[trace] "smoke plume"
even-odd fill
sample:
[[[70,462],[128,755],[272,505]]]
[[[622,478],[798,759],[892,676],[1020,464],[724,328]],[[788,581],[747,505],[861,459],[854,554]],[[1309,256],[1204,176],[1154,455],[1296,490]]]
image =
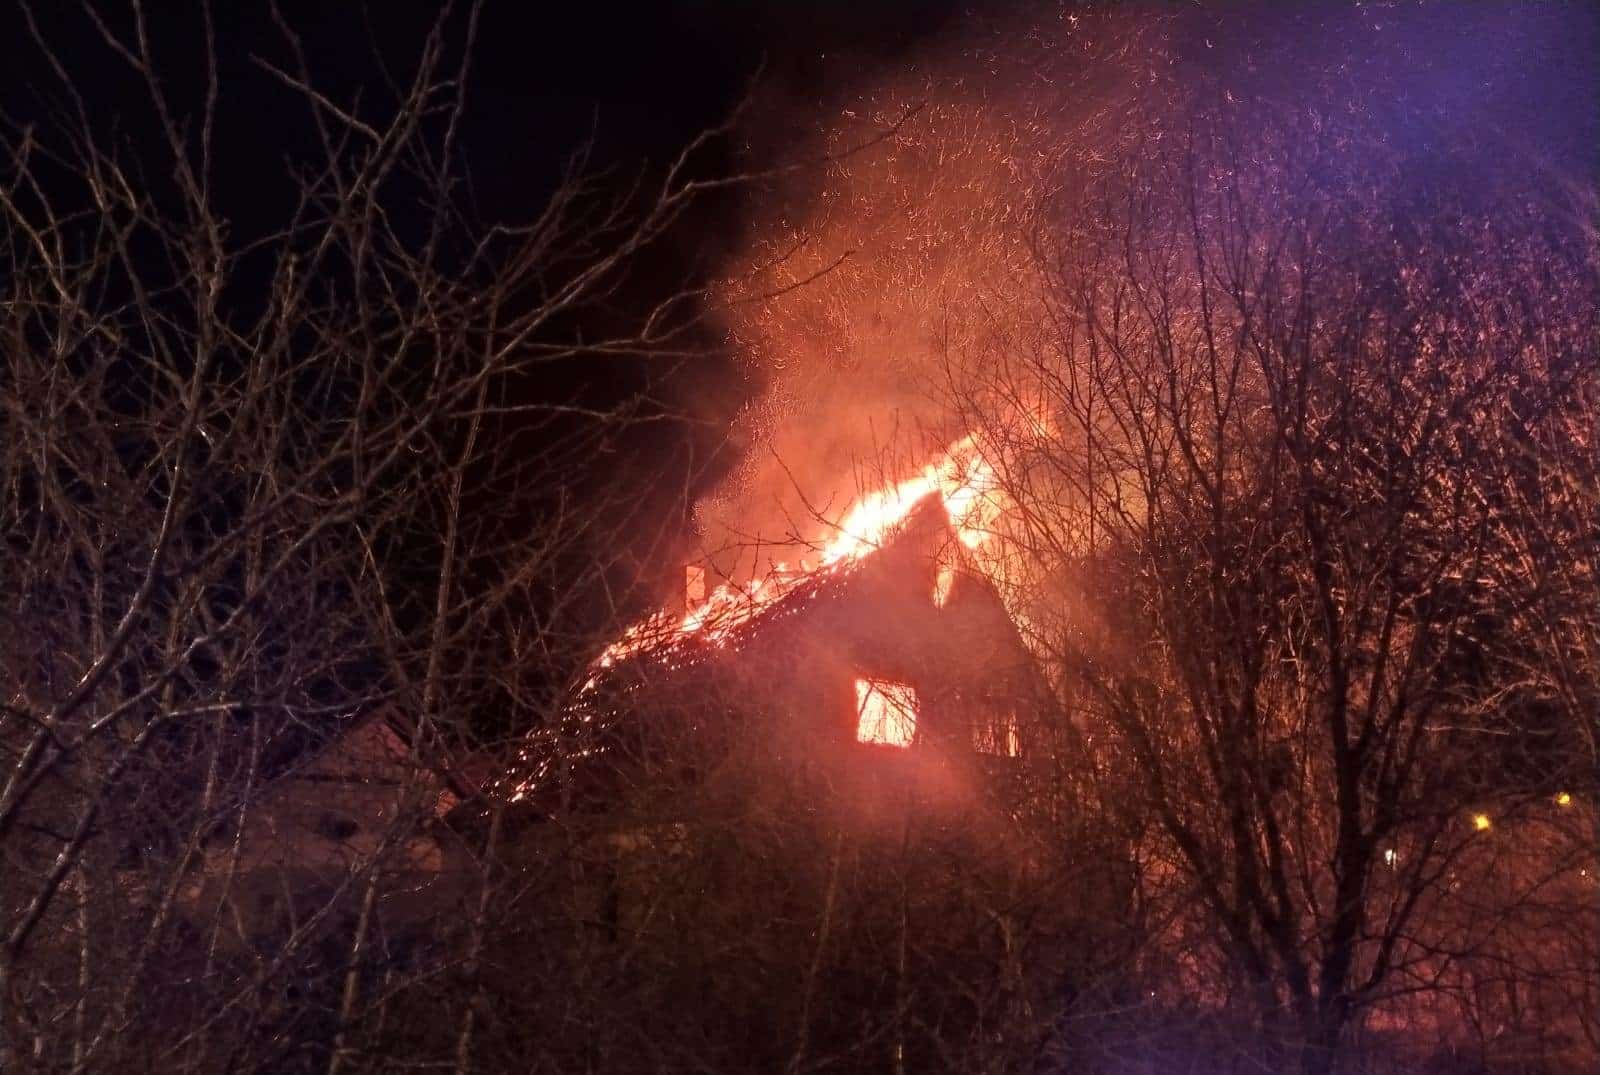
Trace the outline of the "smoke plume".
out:
[[[1573,101],[1560,102],[1561,56],[1585,64],[1572,17],[1533,4],[1464,13],[1459,5],[1419,3],[1112,8],[1069,3],[1046,5],[997,22],[970,21],[894,70],[870,72],[819,103],[770,92],[751,107],[745,135],[754,160],[795,169],[762,199],[730,265],[722,295],[726,329],[757,392],[729,432],[741,463],[696,507],[704,548],[719,573],[745,578],[821,542],[860,490],[907,476],[966,429],[953,428],[995,357],[1047,345],[1049,326],[1037,266],[1042,227],[1070,178],[1162,136],[1178,95],[1208,94],[1226,100],[1350,99],[1399,140],[1441,123],[1495,123],[1502,113],[1559,158],[1562,139],[1579,146],[1594,121],[1575,122]],[[1528,132],[1527,115],[1549,115],[1544,100],[1557,101],[1544,132]],[[1555,64],[1542,81],[1526,72]]]

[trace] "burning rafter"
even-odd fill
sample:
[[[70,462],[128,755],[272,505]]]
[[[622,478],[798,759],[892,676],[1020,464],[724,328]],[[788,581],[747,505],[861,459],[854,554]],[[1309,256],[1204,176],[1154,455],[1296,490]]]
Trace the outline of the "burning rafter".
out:
[[[958,439],[912,477],[863,494],[832,526],[833,537],[795,567],[781,564],[762,579],[743,584],[728,582],[706,593],[703,571],[690,574],[685,585],[692,608],[685,614],[659,613],[634,624],[593,661],[559,722],[533,735],[520,755],[526,769],[510,780],[511,800],[520,801],[545,782],[555,764],[590,763],[611,752],[622,727],[615,718],[636,704],[654,705],[672,696],[674,676],[716,675],[720,657],[746,653],[753,639],[762,638],[769,653],[778,639],[780,652],[796,640],[784,632],[802,622],[801,635],[836,616],[861,592],[862,572],[880,550],[908,538],[890,574],[913,584],[909,591],[894,583],[890,604],[920,596],[935,610],[945,610],[961,573],[993,578],[1000,567],[995,529],[1008,505],[974,434]],[[909,746],[917,739],[921,702],[916,688],[897,679],[855,678],[855,740],[865,743]],[[839,646],[855,647],[884,629],[859,607],[825,629],[840,632]],[[926,647],[922,624],[911,632],[919,641],[899,641],[896,646]],[[1015,734],[991,753],[1015,753]],[[866,582],[868,593],[882,581]],[[907,574],[901,567],[921,563]]]
[[[932,600],[942,608],[951,591],[959,563],[988,542],[1003,506],[992,467],[980,450],[975,436],[967,435],[954,443],[910,479],[862,494],[833,528],[835,536],[796,568],[782,563],[761,579],[745,583],[724,583],[682,617],[659,613],[633,625],[601,654],[591,669],[590,685],[599,673],[625,659],[688,635],[718,646],[741,624],[795,590],[802,582],[848,568],[878,548],[902,525],[918,502],[937,494],[959,543],[957,548],[940,551]]]
[[[855,681],[858,720],[857,741],[905,747],[911,746],[915,736],[918,706],[917,692],[910,685],[869,678],[860,678]]]

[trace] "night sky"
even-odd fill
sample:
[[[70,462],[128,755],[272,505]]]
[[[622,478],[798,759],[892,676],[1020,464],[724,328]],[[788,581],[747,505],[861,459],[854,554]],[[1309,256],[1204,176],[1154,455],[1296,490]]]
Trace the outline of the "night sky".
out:
[[[967,6],[946,0],[862,4],[833,0],[664,0],[658,3],[594,4],[490,3],[482,11],[462,140],[477,213],[487,221],[517,221],[536,214],[574,153],[591,141],[589,170],[608,174],[619,188],[669,162],[693,136],[724,120],[754,86],[800,99],[819,96],[914,48]],[[250,62],[253,54],[286,64],[287,54],[266,0],[246,0],[219,8],[216,27],[223,92],[217,128],[218,193],[227,216],[243,233],[275,221],[289,194],[282,163],[312,149],[303,117],[287,90]],[[381,95],[385,64],[403,70],[440,7],[422,0],[389,0],[383,3],[284,3],[280,9],[302,38],[317,77],[333,94]],[[75,5],[43,4],[33,14],[99,119],[115,122],[129,147],[153,136],[138,79],[101,42]],[[58,84],[16,21],[0,51],[0,106],[14,124],[46,123],[63,98]],[[156,53],[167,58],[162,76],[181,98],[201,88],[199,4],[160,4],[150,17]],[[671,244],[686,263],[701,265],[717,257],[739,221],[737,197],[728,196],[705,207]],[[727,139],[700,156],[705,172],[729,167],[737,139]],[[456,4],[455,30],[465,30],[467,4]]]
[[[592,138],[589,166],[620,189],[669,162],[694,135],[723,120],[753,88],[803,107],[765,112],[761,121],[812,126],[804,107],[904,63],[975,17],[1000,18],[1029,6],[1009,0],[664,0],[616,4],[490,2],[483,7],[461,143],[475,208],[482,221],[522,222],[538,212],[573,154]],[[291,194],[284,163],[312,150],[298,101],[249,59],[257,54],[285,64],[288,56],[266,0],[217,5],[216,25],[223,92],[217,133],[218,199],[238,236],[278,222]],[[290,1],[280,7],[309,50],[315,75],[334,95],[381,95],[385,64],[404,69],[441,5],[420,0],[328,4]],[[1530,132],[1530,141],[1580,167],[1593,163],[1593,63],[1577,69],[1588,42],[1552,38],[1533,68],[1495,76],[1495,96],[1480,114]],[[101,43],[76,4],[33,4],[34,15],[100,122],[114,125],[129,150],[154,134],[137,77]],[[713,269],[739,239],[748,189],[705,200],[639,269],[630,301],[647,304],[662,290]],[[64,95],[17,17],[0,52],[0,112],[14,124],[49,124]],[[196,100],[201,83],[199,2],[156,4],[149,18],[164,78],[179,96]],[[1294,24],[1322,4],[1171,6],[1225,24],[1246,7],[1261,38],[1301,36]],[[737,157],[753,133],[766,150],[781,149],[787,132],[745,129],[714,144],[697,159],[704,174],[773,161]],[[1511,57],[1522,65],[1529,52],[1510,47],[1501,32],[1483,34],[1457,75],[1469,84]],[[1493,5],[1519,14],[1485,23],[1501,27],[1577,26],[1568,3]],[[1190,40],[1239,50],[1228,62],[1242,68],[1258,36],[1223,32]],[[1421,4],[1416,9],[1445,28],[1457,21],[1450,4]],[[452,25],[460,37],[470,5],[457,3]],[[114,25],[127,14],[117,5],[103,5]],[[1425,27],[1415,44],[1429,47]]]
[[[587,170],[617,192],[657,175],[695,135],[725,120],[752,89],[798,101],[822,97],[917,48],[965,8],[949,0],[864,4],[832,0],[667,0],[659,3],[597,4],[489,3],[482,8],[460,145],[471,184],[470,205],[481,222],[521,223],[537,215],[577,151],[588,148]],[[300,101],[251,61],[255,55],[293,66],[267,0],[215,5],[221,95],[216,130],[215,198],[237,240],[280,226],[293,199],[289,165],[317,154]],[[582,399],[603,408],[646,392],[674,407],[691,398],[700,421],[647,427],[619,453],[653,460],[642,496],[671,485],[679,502],[662,501],[657,514],[680,516],[683,541],[690,538],[681,477],[703,489],[730,466],[721,428],[761,385],[734,375],[734,362],[709,326],[696,342],[703,353],[680,370],[615,361],[602,369],[546,367],[519,389],[523,401]],[[280,8],[307,50],[314,76],[335,100],[382,98],[386,67],[405,72],[440,6],[420,0],[386,0],[382,3],[283,3]],[[34,4],[33,17],[77,85],[103,135],[111,132],[125,156],[136,161],[158,135],[139,78],[106,47],[76,4]],[[739,236],[747,192],[731,191],[703,200],[636,263],[608,309],[586,315],[625,324],[666,292],[715,271]],[[19,11],[0,66],[0,109],[12,124],[59,129],[67,97],[27,34]],[[149,23],[163,78],[175,98],[197,109],[204,83],[200,4],[157,4]],[[767,162],[740,156],[741,134],[712,143],[696,160],[701,175]],[[664,566],[654,539],[634,559],[646,574]],[[113,28],[132,36],[126,8],[102,4]],[[541,444],[510,431],[507,452],[538,451]],[[457,4],[450,26],[460,43],[470,5]],[[614,458],[606,482],[629,480]],[[590,336],[615,327],[604,323],[577,326]]]
[[[800,107],[766,110],[759,131],[739,129],[696,158],[702,175],[773,163],[740,154],[754,140],[767,153],[813,133],[823,119],[806,108],[909,61],[974,14],[1001,18],[1019,4],[946,0],[664,0],[658,3],[600,4],[487,3],[482,12],[461,142],[474,210],[481,221],[522,223],[539,212],[575,152],[593,139],[587,166],[619,191],[654,174],[697,134],[725,119],[752,89]],[[724,441],[728,421],[764,386],[744,374],[709,324],[697,340],[701,353],[679,370],[625,363],[547,368],[520,389],[524,400],[575,398],[603,407],[648,392],[674,407],[689,401],[697,421],[647,428],[619,454],[649,459],[656,470],[638,482],[669,487],[656,511],[680,514],[683,542],[693,540],[679,480],[663,480],[658,460],[670,456],[694,495],[713,486],[736,460]],[[299,101],[250,61],[255,53],[285,64],[286,52],[265,0],[219,5],[216,25],[223,92],[217,129],[217,199],[237,239],[279,224],[292,194],[286,163],[313,152]],[[316,76],[336,99],[381,95],[386,64],[403,71],[439,8],[420,0],[389,0],[383,3],[285,3],[281,10],[303,39]],[[625,324],[666,292],[717,271],[741,238],[759,188],[742,188],[705,199],[637,263],[608,309],[591,315]],[[138,79],[99,40],[75,4],[41,4],[34,15],[88,101],[96,121],[116,130],[130,156],[154,134]],[[1572,78],[1571,54],[1522,72],[1500,73],[1485,116],[1513,119],[1538,144],[1579,162],[1592,153],[1592,129],[1570,124],[1594,78]],[[0,106],[12,123],[48,125],[63,93],[15,19],[0,72]],[[177,3],[151,14],[156,51],[175,95],[196,100],[203,79],[198,3]],[[1512,54],[1498,37],[1485,34],[1451,78],[1467,86]],[[1212,44],[1239,50],[1229,62],[1243,71],[1258,43],[1251,35],[1193,34],[1207,64],[1219,62]],[[1252,20],[1264,37],[1292,26],[1308,6],[1253,6]],[[673,559],[654,544],[637,552],[638,571],[668,570]],[[458,5],[451,27],[459,39],[466,27],[467,5]],[[1231,9],[1221,4],[1195,16],[1228,21]],[[606,481],[626,481],[626,464],[617,458]],[[1449,5],[1431,5],[1431,18],[1453,20]],[[539,450],[513,433],[509,451]],[[612,326],[578,325],[591,336]],[[793,138],[773,124],[795,123]]]

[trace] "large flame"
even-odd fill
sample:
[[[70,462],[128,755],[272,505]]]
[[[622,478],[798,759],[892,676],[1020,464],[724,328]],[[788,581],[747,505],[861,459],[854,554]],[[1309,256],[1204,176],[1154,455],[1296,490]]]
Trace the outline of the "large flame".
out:
[[[720,644],[738,624],[794,589],[806,577],[856,562],[880,547],[903,522],[915,505],[937,493],[958,541],[955,548],[940,551],[931,599],[941,607],[949,597],[959,567],[969,559],[968,554],[988,544],[1003,506],[992,466],[983,456],[975,436],[969,435],[958,440],[911,478],[862,494],[831,528],[833,535],[796,567],[780,563],[764,577],[744,584],[730,582],[717,587],[705,600],[678,619],[660,613],[635,624],[601,654],[596,663],[597,671],[677,636],[693,634],[712,644]]]
[[[880,546],[887,535],[902,522],[913,506],[929,495],[939,492],[951,523],[963,545],[974,549],[986,541],[995,517],[995,482],[993,470],[979,451],[974,436],[966,436],[949,447],[937,461],[926,466],[919,474],[898,484],[863,495],[837,524],[837,536],[823,547],[820,561],[824,566],[859,558]]]

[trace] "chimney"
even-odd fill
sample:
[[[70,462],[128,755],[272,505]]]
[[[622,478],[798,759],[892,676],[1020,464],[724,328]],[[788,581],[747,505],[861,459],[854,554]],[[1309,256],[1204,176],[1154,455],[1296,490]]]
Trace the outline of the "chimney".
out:
[[[686,614],[698,608],[706,601],[705,566],[691,563],[685,566],[684,609]]]

